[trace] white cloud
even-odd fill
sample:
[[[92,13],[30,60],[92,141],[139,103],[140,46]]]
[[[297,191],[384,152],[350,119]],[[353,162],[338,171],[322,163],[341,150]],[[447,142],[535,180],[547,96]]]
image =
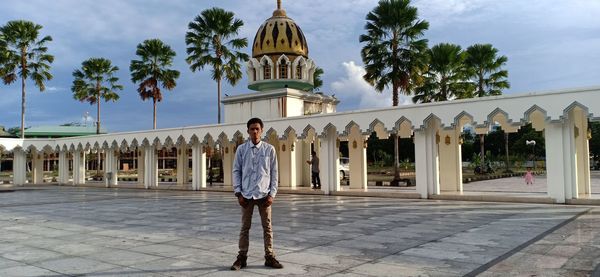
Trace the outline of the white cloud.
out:
[[[392,106],[392,99],[391,90],[385,89],[382,93],[378,92],[362,78],[365,73],[365,69],[361,66],[357,65],[354,61],[350,61],[341,63],[345,72],[345,76],[340,78],[331,84],[332,90],[341,101],[350,103],[354,101],[358,101],[358,108],[363,109],[383,107],[388,107]],[[399,101],[401,105],[411,104],[412,103],[409,97],[401,95]]]

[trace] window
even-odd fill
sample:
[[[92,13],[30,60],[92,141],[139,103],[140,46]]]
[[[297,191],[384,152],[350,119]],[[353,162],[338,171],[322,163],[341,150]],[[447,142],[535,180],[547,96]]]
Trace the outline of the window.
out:
[[[271,69],[269,64],[268,61],[265,61],[264,66],[263,64],[264,70],[264,79],[267,80],[267,79],[271,79]]]
[[[286,79],[288,78],[287,69],[287,64],[282,59],[282,63],[279,66],[279,79]]]
[[[298,79],[302,79],[302,68],[300,64],[299,63],[296,67],[296,78]]]

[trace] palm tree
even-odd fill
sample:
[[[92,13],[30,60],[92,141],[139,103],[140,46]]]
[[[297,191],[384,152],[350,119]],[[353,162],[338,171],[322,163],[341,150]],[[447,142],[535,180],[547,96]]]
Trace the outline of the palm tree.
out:
[[[45,91],[45,86],[44,82],[53,78],[50,72],[50,64],[54,61],[54,57],[47,53],[46,43],[52,41],[51,36],[46,36],[38,41],[39,32],[43,27],[30,21],[18,20],[9,22],[0,28],[0,48],[2,49],[0,56],[0,75],[4,83],[8,85],[16,81],[19,76],[21,79],[21,89],[22,93],[21,110],[21,121],[20,136],[24,139],[26,92],[26,80],[30,78],[41,91]]]
[[[110,60],[103,58],[90,58],[82,63],[81,69],[76,69],[73,73],[74,80],[71,88],[74,98],[82,102],[87,101],[92,105],[97,103],[97,112],[96,133],[99,134],[101,125],[100,116],[100,100],[103,99],[107,103],[109,100],[116,101],[120,98],[116,91],[124,89],[122,85],[117,84],[119,78],[113,75],[120,69],[116,66],[113,66]]]
[[[392,87],[393,106],[397,106],[399,101],[399,91],[410,96],[413,85],[415,75],[423,66],[423,53],[427,47],[427,40],[422,38],[424,31],[428,29],[430,23],[418,19],[417,8],[410,6],[410,0],[380,0],[378,4],[366,17],[367,22],[365,26],[367,33],[360,36],[359,41],[366,44],[361,51],[361,56],[367,73],[362,77],[380,93],[387,87]],[[394,161],[395,175],[394,180],[397,184],[399,180],[398,140],[396,134],[391,134],[394,141]]]
[[[481,97],[493,95],[502,95],[502,89],[506,89],[510,87],[510,83],[506,80],[508,77],[508,71],[500,69],[507,63],[507,56],[502,56],[498,57],[497,54],[498,50],[490,44],[476,44],[467,48],[466,54],[467,52],[466,64],[469,68],[471,79],[476,87],[472,96],[473,97]],[[484,135],[480,134],[480,153],[483,166],[484,163],[485,156],[484,145]],[[509,140],[507,136],[505,140]]]
[[[476,86],[474,97],[481,97],[493,95],[502,95],[502,89],[507,89],[511,87],[507,80],[509,71],[500,69],[507,64],[507,56],[497,56],[498,50],[490,44],[475,44],[466,49],[467,56],[465,61],[470,70],[471,79]]]
[[[189,30],[186,34],[185,41],[188,47],[187,52],[188,56],[186,60],[193,72],[203,69],[207,65],[212,68],[212,79],[217,81],[217,89],[218,123],[221,123],[221,82],[224,77],[233,87],[242,77],[242,74],[240,62],[244,62],[248,60],[248,55],[237,50],[244,49],[247,45],[247,38],[236,38],[243,24],[243,20],[233,18],[235,14],[217,7],[205,10],[187,25]]]
[[[141,60],[132,60],[130,64],[131,80],[135,83],[140,83],[137,90],[144,101],[149,98],[153,98],[153,129],[156,129],[156,108],[157,102],[163,101],[160,86],[168,90],[173,90],[176,86],[176,79],[179,79],[180,71],[169,69],[172,65],[176,53],[172,50],[170,46],[157,39],[149,39],[137,45],[136,54]]]
[[[465,82],[468,75],[464,61],[466,55],[458,44],[441,43],[434,46],[427,51],[428,65],[426,72],[424,74],[424,81],[422,85],[415,89],[415,96],[412,98],[414,103],[425,102],[445,101],[457,98],[464,98],[471,95],[469,83]]]
[[[314,72],[313,77],[313,89],[312,87],[311,91],[319,91],[323,84],[323,79],[322,81],[321,76],[324,72],[323,68],[317,67]]]

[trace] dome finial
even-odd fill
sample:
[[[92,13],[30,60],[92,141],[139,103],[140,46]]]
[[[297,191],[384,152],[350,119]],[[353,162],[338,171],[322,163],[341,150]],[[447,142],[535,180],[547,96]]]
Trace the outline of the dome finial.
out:
[[[277,0],[277,9],[273,12],[273,16],[278,17],[286,17],[286,12],[281,7],[281,0]]]

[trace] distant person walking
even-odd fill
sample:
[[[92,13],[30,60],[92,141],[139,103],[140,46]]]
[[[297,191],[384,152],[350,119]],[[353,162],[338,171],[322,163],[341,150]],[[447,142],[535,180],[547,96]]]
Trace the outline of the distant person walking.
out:
[[[533,185],[534,180],[534,176],[532,172],[530,166],[529,168],[528,166],[527,171],[524,176],[524,178],[527,186],[528,185]]]
[[[311,160],[308,160],[307,163],[311,165],[311,168],[313,189],[320,189],[321,187],[321,183],[319,173],[320,173],[319,168],[319,159],[317,156],[315,151],[310,152],[312,156]]]
[[[271,145],[261,140],[264,125],[261,119],[257,118],[252,118],[247,123],[247,131],[249,135],[249,140],[239,146],[236,152],[232,171],[233,177],[233,188],[239,204],[242,208],[242,224],[239,239],[239,252],[236,260],[230,270],[238,270],[247,266],[247,254],[249,246],[249,235],[254,207],[257,206],[261,219],[264,240],[265,262],[265,266],[276,268],[284,268],[275,258],[273,248],[273,235],[271,219],[271,206],[276,195],[278,186],[278,166],[275,148]]]

